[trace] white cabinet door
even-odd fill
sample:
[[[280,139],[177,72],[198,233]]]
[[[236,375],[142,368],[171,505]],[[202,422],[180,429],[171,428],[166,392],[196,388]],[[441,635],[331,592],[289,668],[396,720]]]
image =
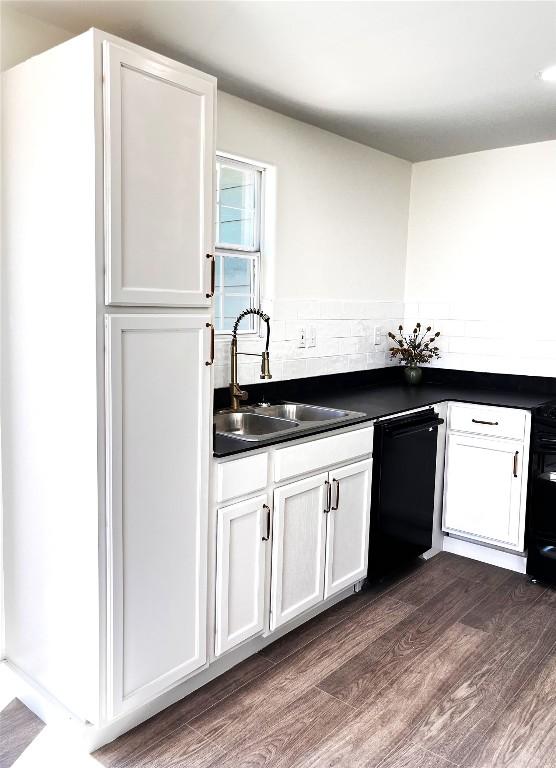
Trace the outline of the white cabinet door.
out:
[[[366,576],[367,569],[369,538],[371,479],[372,471],[372,460],[366,460],[330,471],[331,492],[331,508],[328,517],[328,526],[326,552],[325,591],[325,599]]]
[[[271,602],[271,629],[280,626],[324,599],[324,576],[327,496],[327,472],[285,486],[274,491]]]
[[[138,53],[105,41],[103,47],[105,127],[106,302],[110,304],[176,306],[207,306],[210,301],[210,264],[207,255],[213,252],[214,143],[214,112],[216,83],[214,79],[178,64],[173,67],[162,57]]]
[[[106,319],[107,365],[107,448],[108,612],[107,621],[109,717],[134,709],[206,663],[206,646],[208,473],[211,402],[208,369],[205,363],[209,342],[205,325],[209,316],[161,315],[115,315]]]
[[[447,440],[443,524],[443,530],[516,549],[523,550],[523,534],[521,522],[521,496],[523,457],[523,445],[520,441],[484,438],[450,433]]]
[[[267,543],[270,538],[270,511],[265,494],[243,502],[219,509],[217,515],[216,635],[215,652],[218,656],[246,639],[262,631],[264,626],[265,571]]]

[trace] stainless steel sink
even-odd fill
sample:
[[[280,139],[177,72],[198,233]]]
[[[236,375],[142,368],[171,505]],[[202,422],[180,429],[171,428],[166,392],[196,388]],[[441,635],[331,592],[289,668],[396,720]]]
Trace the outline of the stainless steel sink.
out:
[[[287,402],[275,405],[263,406],[253,406],[251,410],[262,415],[294,420],[301,422],[329,421],[330,420],[342,419],[349,415],[349,412],[341,410],[303,404]]]
[[[217,413],[214,418],[216,433],[240,438],[246,440],[262,440],[278,433],[298,428],[297,421],[276,418],[243,410],[238,412],[226,411]]]
[[[217,434],[249,441],[262,441],[278,435],[301,435],[306,431],[355,419],[365,416],[363,413],[290,402],[277,403],[279,404],[246,406],[236,411],[228,410],[223,410],[216,413],[214,418],[215,430]]]

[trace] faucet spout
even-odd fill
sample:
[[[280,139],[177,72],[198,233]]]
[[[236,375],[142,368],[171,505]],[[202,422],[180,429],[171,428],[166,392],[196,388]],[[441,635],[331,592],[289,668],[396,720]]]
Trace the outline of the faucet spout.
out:
[[[267,326],[265,350],[261,353],[261,379],[272,379],[269,363],[270,317],[258,309],[250,308],[243,311],[237,318],[233,327],[231,344],[230,349],[230,365],[231,379],[229,387],[230,391],[231,410],[239,410],[241,401],[247,400],[248,393],[242,390],[238,382],[237,363],[237,358],[238,354],[250,355],[256,353],[239,353],[237,335],[239,324],[244,317],[250,314],[257,315],[265,322]]]

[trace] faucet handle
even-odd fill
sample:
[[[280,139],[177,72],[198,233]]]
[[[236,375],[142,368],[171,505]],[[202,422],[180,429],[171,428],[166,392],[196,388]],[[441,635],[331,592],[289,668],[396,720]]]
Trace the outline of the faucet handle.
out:
[[[248,396],[248,392],[241,389],[238,383],[230,383],[230,387],[232,395],[241,400],[247,400]]]

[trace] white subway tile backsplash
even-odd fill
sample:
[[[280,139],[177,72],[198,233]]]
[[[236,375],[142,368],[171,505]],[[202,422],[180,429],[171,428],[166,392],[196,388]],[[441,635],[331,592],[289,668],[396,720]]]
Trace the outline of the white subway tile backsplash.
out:
[[[283,374],[285,379],[292,379],[301,378],[307,376],[307,359],[298,359],[296,360],[286,360],[283,365]]]
[[[267,301],[265,306],[271,317],[270,365],[274,379],[293,378],[322,375],[326,373],[380,367],[385,364],[385,343],[375,347],[373,336],[375,325],[380,325],[384,330],[384,334],[397,323],[391,317],[403,317],[403,303],[390,301],[356,301],[352,300],[324,301],[306,299]],[[229,379],[229,336],[219,336],[216,343],[216,361],[214,375],[215,386],[227,386]],[[247,384],[259,381],[260,366],[255,359],[240,362],[239,373],[240,383]],[[260,352],[264,344],[264,337],[240,337],[238,350],[248,352]],[[300,328],[304,328],[308,337],[311,328],[315,329],[316,341],[315,347],[298,347]]]
[[[366,353],[370,352],[375,351],[375,346],[373,342],[370,337],[366,336],[356,337],[356,347],[355,351],[358,353]]]
[[[315,357],[307,359],[307,376],[320,376],[326,374],[327,370],[327,358],[321,357]]]
[[[372,332],[372,327],[373,325],[370,320],[357,320],[352,323],[351,328],[351,336],[370,336]]]
[[[341,372],[346,370],[346,357],[339,355],[326,358],[327,367],[326,372],[329,374]]]
[[[467,302],[450,303],[446,318],[441,317],[441,301],[437,304],[429,302],[418,303],[418,313],[414,314],[416,302],[408,302],[406,306],[406,326],[419,319],[422,323],[429,322],[426,312],[434,316],[432,320],[433,330],[442,332],[438,342],[442,357],[432,362],[434,366],[468,370],[546,376],[556,376],[556,313],[546,312],[546,307],[540,307],[534,318],[521,316],[520,309],[510,302],[489,303],[471,300]]]
[[[339,349],[341,354],[348,355],[352,355],[358,351],[357,347],[359,340],[357,337],[349,336],[351,337],[342,338],[339,343]]]
[[[467,370],[478,370],[548,376],[556,376],[556,314],[551,307],[539,307],[538,317],[519,317],[519,308],[512,306],[495,308],[483,302],[413,301],[404,304],[394,301],[322,301],[308,299],[268,302],[272,306],[270,356],[271,371],[275,380],[382,367],[390,364],[388,331],[396,329],[401,322],[410,331],[416,322],[432,325],[432,333],[440,331],[439,343],[441,358],[432,362],[433,366]],[[215,386],[227,386],[229,379],[229,336],[217,337],[214,376]],[[259,381],[260,366],[255,358],[241,361],[239,372],[240,383],[247,384]],[[240,337],[239,351],[260,352],[265,344],[263,337]],[[316,346],[302,348],[298,347],[299,331],[302,326],[308,335],[311,327],[316,330]],[[383,328],[382,344],[374,345],[374,326]]]
[[[335,338],[321,338],[318,342],[316,347],[318,356],[329,357],[327,356],[337,355],[339,352],[339,339]]]
[[[348,370],[353,371],[364,370],[367,364],[366,354],[348,354]]]

